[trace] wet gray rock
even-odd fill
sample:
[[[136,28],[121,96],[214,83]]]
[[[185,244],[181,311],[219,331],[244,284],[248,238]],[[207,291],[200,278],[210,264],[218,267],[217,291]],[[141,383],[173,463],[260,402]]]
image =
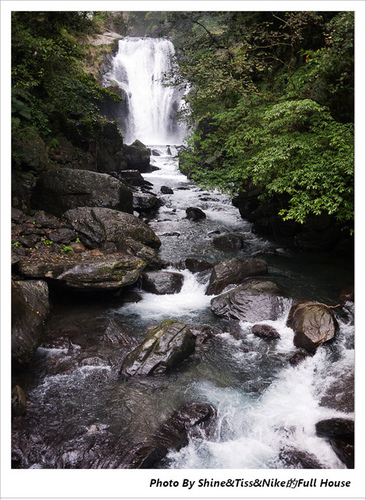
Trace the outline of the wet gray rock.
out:
[[[286,446],[280,453],[279,458],[286,464],[287,468],[296,469],[322,469],[324,468],[315,455],[298,449],[290,446]]]
[[[174,193],[173,189],[167,186],[161,186],[160,190],[162,194],[174,194]]]
[[[299,349],[295,354],[293,354],[289,360],[290,364],[296,366],[308,357],[313,355],[313,353],[311,353],[303,349]]]
[[[269,325],[263,324],[257,324],[252,327],[252,333],[256,336],[266,340],[274,340],[282,338],[275,328]]]
[[[133,206],[134,210],[140,213],[151,212],[156,212],[162,204],[161,200],[156,196],[150,193],[138,192],[138,191],[133,194]]]
[[[354,412],[355,405],[354,394],[355,375],[353,370],[351,370],[345,374],[344,372],[333,381],[330,385],[325,388],[325,392],[320,401],[320,405],[323,406],[334,409],[341,412],[350,413]]]
[[[185,261],[185,266],[190,272],[194,273],[206,271],[213,268],[213,264],[209,262],[193,258],[187,258]]]
[[[106,242],[114,242],[119,250],[128,248],[130,239],[155,249],[159,248],[161,244],[160,240],[151,228],[142,221],[133,215],[106,208],[96,207],[82,207],[66,211],[63,216],[75,230],[82,234],[87,242],[92,246],[100,246]]]
[[[286,324],[289,327],[293,329],[295,333],[294,338],[294,343],[296,347],[302,348],[310,352],[315,352],[318,346],[334,337],[338,328],[338,324],[331,309],[324,305],[314,302],[301,300],[295,302],[290,309]]]
[[[209,284],[206,291],[206,295],[212,295],[220,293],[229,285],[241,283],[244,279],[250,276],[256,276],[265,274],[268,272],[267,268],[267,264],[263,259],[251,258],[245,260],[241,260],[234,258],[227,261],[222,262],[213,267],[211,274]]]
[[[18,263],[20,273],[27,277],[38,278],[42,278],[54,280],[68,287],[80,290],[113,290],[133,284],[139,279],[143,270],[147,264],[145,260],[129,255],[121,254],[103,255],[103,253],[100,257],[84,255],[82,262],[78,257],[71,255],[66,259],[52,260],[42,260],[24,259]]]
[[[340,460],[349,468],[354,468],[354,421],[350,419],[338,418],[332,418],[317,422],[316,427],[316,434],[329,440],[330,443],[334,451]]]
[[[150,182],[146,181],[138,170],[122,170],[117,174],[117,178],[121,180],[134,187],[139,187],[150,188],[153,186]]]
[[[193,353],[195,346],[195,337],[186,325],[174,319],[169,319],[164,321],[160,324],[148,334],[144,342],[127,356],[124,360],[120,370],[120,374],[125,377],[140,375],[150,375],[161,374],[173,368]]]
[[[104,207],[130,213],[133,211],[132,202],[132,191],[120,181],[107,174],[68,168],[52,168],[42,174],[36,184],[32,198],[32,207],[36,209],[41,209],[56,216],[60,216],[66,211],[78,207]]]
[[[132,170],[137,170],[142,173],[151,172],[150,159],[150,150],[142,143],[138,140],[136,140],[130,145],[123,145],[123,150],[124,158],[127,164],[127,169]]]
[[[188,207],[186,210],[187,219],[189,219],[193,221],[198,221],[206,218],[206,214],[199,208],[195,207]]]
[[[12,281],[12,325],[11,338],[12,362],[14,367],[19,368],[26,367],[30,362],[34,353],[39,345],[44,330],[44,326],[50,310],[48,286],[46,282],[42,281],[28,280],[30,281]]]
[[[240,236],[236,234],[226,234],[215,237],[213,240],[213,245],[217,248],[221,250],[239,250],[244,247],[243,246],[243,238]]]
[[[142,288],[146,291],[155,294],[159,295],[172,294],[179,293],[183,285],[184,278],[182,274],[177,272],[161,271],[154,271],[150,272],[143,273],[142,278]]]
[[[250,279],[245,283],[236,287],[236,288],[220,295],[211,300],[211,309],[217,315],[224,318],[245,321],[254,323],[259,321],[270,320],[275,320],[283,313],[284,307],[284,299],[278,286],[274,282]]]
[[[137,468],[146,469],[154,467],[159,461],[167,455],[168,451],[172,449],[178,451],[189,443],[189,438],[196,435],[201,436],[205,434],[209,437],[216,414],[215,408],[208,404],[196,402],[186,402],[173,413],[160,427],[157,431],[143,443],[139,443],[129,449],[124,458],[125,468]]]

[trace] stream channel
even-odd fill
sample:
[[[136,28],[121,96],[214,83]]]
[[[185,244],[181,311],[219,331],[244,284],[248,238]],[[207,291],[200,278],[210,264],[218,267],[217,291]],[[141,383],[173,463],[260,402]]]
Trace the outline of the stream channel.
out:
[[[143,175],[152,185],[152,191],[164,202],[149,224],[162,241],[158,255],[170,264],[169,269],[183,273],[184,281],[181,292],[169,295],[154,295],[135,287],[112,297],[96,298],[65,294],[55,302],[42,344],[37,350],[27,373],[27,414],[13,424],[13,468],[124,468],[122,456],[126,448],[145,441],[182,404],[189,401],[211,404],[218,412],[210,436],[195,434],[180,451],[172,450],[155,467],[167,469],[266,469],[297,468],[281,460],[281,450],[288,447],[315,457],[323,468],[338,469],[346,467],[337,456],[328,441],[316,435],[315,424],[322,419],[337,417],[353,418],[354,333],[353,303],[345,302],[336,311],[340,327],[335,339],[319,347],[315,353],[294,366],[289,360],[297,350],[293,342],[294,332],[286,326],[287,315],[294,299],[308,299],[331,305],[339,304],[340,291],[353,283],[353,263],[330,255],[291,251],[256,235],[227,197],[219,192],[205,192],[180,173],[178,167],[176,138],[179,131],[174,124],[174,112],[181,97],[159,82],[173,49],[170,42],[161,39],[123,39],[109,76],[128,96],[131,115],[126,122],[132,143],[134,133],[158,155],[151,156],[151,164],[158,169]],[[211,296],[205,294],[211,272],[191,273],[183,263],[188,257],[216,264],[232,258],[246,259],[255,256],[265,259],[268,267],[266,278],[278,285],[286,296],[282,315],[274,321],[264,320],[281,334],[278,340],[267,341],[252,334],[252,323],[225,320],[215,316],[210,307]],[[190,328],[205,327],[213,332],[212,337],[196,346],[195,352],[176,368],[163,376],[122,379],[118,374],[124,357],[144,340],[147,330],[170,318],[186,323]],[[213,244],[214,236],[235,233],[243,238],[243,248],[234,251],[217,249]],[[156,128],[150,124],[145,135],[147,115],[156,120],[156,112],[164,108],[165,115],[157,120],[165,125],[159,133],[160,141],[155,143],[149,133]],[[196,222],[186,218],[186,207],[197,207],[204,211],[206,218]],[[161,194],[162,185],[171,188],[172,194]],[[143,101],[139,96],[150,90],[151,96]],[[137,108],[143,102],[142,114]]]
[[[66,297],[54,308],[42,346],[37,351],[27,376],[28,395],[27,413],[19,427],[14,429],[15,453],[24,468],[119,468],[118,455],[126,444],[141,442],[155,431],[159,424],[184,402],[192,400],[211,404],[218,410],[215,428],[211,438],[196,436],[179,451],[172,451],[158,465],[162,468],[285,468],[278,455],[285,445],[316,456],[324,468],[345,468],[327,441],[315,434],[315,423],[325,418],[354,416],[329,403],[328,391],[341,382],[343,374],[352,374],[354,365],[354,333],[352,303],[346,303],[339,321],[340,329],[335,340],[318,348],[315,355],[294,366],[288,360],[297,350],[293,343],[293,331],[284,324],[292,301],[299,298],[309,298],[332,305],[339,303],[339,291],[352,280],[352,269],[338,259],[333,261],[329,255],[293,253],[255,235],[251,230],[251,224],[242,219],[238,211],[223,194],[202,191],[179,172],[176,158],[160,146],[160,156],[153,156],[151,162],[160,169],[144,175],[164,203],[150,224],[162,242],[160,256],[172,264],[169,269],[184,273],[184,284],[180,293],[160,296],[136,289],[141,298],[140,302],[128,302],[123,294],[112,299],[88,302]],[[205,295],[210,272],[192,273],[179,264],[189,257],[216,263],[235,257],[243,259],[259,254],[268,264],[268,279],[275,281],[287,294],[283,316],[274,321],[263,321],[276,328],[282,338],[269,342],[253,335],[250,323],[237,322],[233,325],[214,315],[210,307],[211,296]],[[205,326],[213,329],[217,334],[176,369],[166,375],[125,381],[117,375],[126,351],[119,348],[121,335],[135,340],[130,350],[143,341],[148,329],[169,318],[177,319],[192,327]],[[244,249],[234,252],[217,250],[212,243],[214,235],[234,232],[245,239]],[[185,209],[189,206],[200,207],[207,218],[197,222],[187,219]],[[162,185],[172,188],[174,194],[160,194]],[[85,451],[90,436],[94,438],[93,447]]]

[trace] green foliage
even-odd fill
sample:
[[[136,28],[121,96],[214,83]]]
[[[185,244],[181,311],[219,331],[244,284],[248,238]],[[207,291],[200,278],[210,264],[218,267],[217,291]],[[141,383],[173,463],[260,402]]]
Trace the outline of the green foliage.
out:
[[[66,253],[64,254],[73,253],[74,251],[74,249],[70,246],[64,246],[60,251],[60,253]]]
[[[81,43],[85,36],[91,32],[96,25],[89,13],[83,12],[13,12],[12,17],[12,129],[13,137],[20,137],[29,130],[40,134],[42,138],[47,140],[49,135],[59,133],[67,120],[79,121],[86,118],[91,122],[99,120],[99,111],[96,103],[107,96],[113,99],[119,98],[100,86],[82,67],[86,56],[86,46]]]
[[[190,90],[187,97],[194,129],[181,163],[186,173],[206,187],[218,187],[233,194],[244,189],[247,179],[260,188],[262,198],[275,198],[282,203],[281,217],[303,223],[311,215],[330,214],[342,225],[352,228],[353,212],[353,177],[354,173],[352,107],[348,105],[353,95],[353,12],[329,13],[303,12],[265,13],[216,13],[210,18],[208,13],[195,13],[172,14],[170,20],[177,30],[175,38],[182,79],[175,83],[182,84],[184,79],[190,81]]]

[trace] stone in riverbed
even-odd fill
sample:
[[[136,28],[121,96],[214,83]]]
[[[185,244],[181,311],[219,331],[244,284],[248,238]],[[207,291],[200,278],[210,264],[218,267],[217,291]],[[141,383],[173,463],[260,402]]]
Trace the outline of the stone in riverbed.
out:
[[[217,413],[214,407],[206,403],[194,402],[186,402],[173,413],[159,428],[151,437],[147,438],[144,442],[136,444],[129,449],[124,458],[124,467],[129,469],[136,468],[144,469],[151,468],[163,458],[165,457],[170,449],[178,451],[189,443],[189,438],[196,435],[200,437],[204,434],[209,437],[212,425]]]
[[[350,419],[340,418],[332,418],[317,422],[316,427],[316,434],[329,440],[334,451],[340,460],[349,468],[354,468],[354,421]]]
[[[188,207],[186,210],[187,219],[194,220],[192,221],[197,221],[202,220],[206,218],[206,214],[199,208],[195,207]]]
[[[315,455],[298,449],[294,447],[290,446],[286,446],[280,453],[279,457],[289,468],[296,469],[322,469],[324,468]]]
[[[12,329],[11,338],[12,362],[14,367],[19,368],[26,367],[30,362],[34,353],[39,345],[44,328],[44,324],[50,310],[48,286],[46,282],[42,281],[28,280],[30,281],[12,281]]]
[[[148,193],[140,192],[135,192],[133,195],[133,206],[134,210],[138,212],[143,214],[146,212],[155,212],[159,209],[162,204],[161,200],[156,196],[152,194]]]
[[[303,300],[299,300],[294,303],[291,308],[287,320],[286,325],[294,330],[294,343],[296,347],[302,348],[310,352],[315,352],[318,346],[333,338],[338,328],[338,324],[332,312],[327,306],[314,302]]]
[[[23,416],[26,412],[26,399],[25,394],[23,390],[19,385],[15,385],[12,390],[11,399],[12,405],[11,403],[12,417]]]
[[[279,333],[278,333],[276,329],[269,325],[263,324],[257,324],[252,327],[252,333],[256,336],[262,338],[266,340],[276,340],[281,338]]]
[[[281,295],[281,291],[275,283],[267,281],[262,281],[251,279],[245,283],[236,287],[236,288],[218,296],[211,300],[211,309],[215,314],[224,318],[250,322],[253,323],[266,320],[276,320],[284,312],[284,302],[285,298]]]
[[[241,282],[246,278],[250,276],[257,276],[268,272],[266,263],[263,259],[251,258],[245,260],[241,260],[234,258],[215,265],[211,273],[209,284],[205,295],[212,295],[220,293],[230,284],[237,284]]]
[[[183,285],[184,278],[182,274],[177,272],[159,271],[154,271],[150,272],[143,273],[142,278],[142,288],[146,291],[155,294],[159,295],[172,294],[179,293]]]
[[[144,376],[149,375],[162,374],[173,368],[193,353],[195,346],[195,337],[186,325],[174,319],[170,319],[164,321],[149,333],[143,343],[128,355],[124,360],[120,370],[120,374],[125,377],[140,375]]]
[[[141,173],[151,172],[152,168],[150,164],[150,150],[142,143],[138,140],[136,140],[130,145],[123,145],[123,149],[124,157],[127,163],[127,169],[132,170],[137,170]]]
[[[217,236],[213,240],[213,245],[217,248],[221,250],[239,250],[244,247],[243,246],[243,237],[236,234],[225,234]]]

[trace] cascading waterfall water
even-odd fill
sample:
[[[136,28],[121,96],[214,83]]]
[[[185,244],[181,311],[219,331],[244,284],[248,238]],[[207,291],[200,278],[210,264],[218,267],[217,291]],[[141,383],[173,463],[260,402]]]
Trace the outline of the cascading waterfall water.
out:
[[[119,42],[118,52],[113,61],[113,66],[110,72],[105,77],[106,82],[115,82],[120,88],[126,103],[125,110],[127,112],[125,117],[121,117],[121,127],[126,143],[130,143],[137,139],[147,145],[181,144],[185,133],[185,127],[177,121],[177,114],[181,106],[181,99],[184,91],[180,90],[176,87],[166,86],[173,67],[172,58],[174,54],[174,46],[169,40],[160,38],[141,38],[127,37]]]

